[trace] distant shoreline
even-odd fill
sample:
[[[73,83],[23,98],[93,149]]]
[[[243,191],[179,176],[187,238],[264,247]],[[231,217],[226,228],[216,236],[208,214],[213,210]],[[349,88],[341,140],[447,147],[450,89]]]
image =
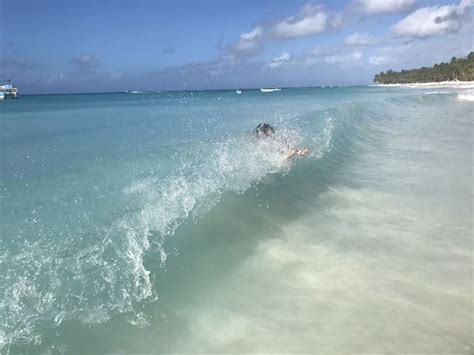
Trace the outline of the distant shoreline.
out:
[[[443,81],[441,82],[415,83],[406,83],[384,84],[375,84],[370,86],[383,87],[391,87],[414,88],[446,88],[469,89],[474,89],[474,81]]]

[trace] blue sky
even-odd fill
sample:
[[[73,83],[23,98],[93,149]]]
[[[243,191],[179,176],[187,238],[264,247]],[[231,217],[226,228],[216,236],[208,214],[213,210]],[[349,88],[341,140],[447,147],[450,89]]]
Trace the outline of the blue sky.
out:
[[[345,85],[370,83],[374,74],[382,70],[418,67],[448,60],[453,56],[463,56],[473,49],[473,0],[446,1],[438,0],[350,0],[346,1],[252,0],[171,0],[163,1],[141,0],[76,0],[0,0],[0,79],[10,79],[25,93],[97,92],[102,91],[206,89],[243,87]]]

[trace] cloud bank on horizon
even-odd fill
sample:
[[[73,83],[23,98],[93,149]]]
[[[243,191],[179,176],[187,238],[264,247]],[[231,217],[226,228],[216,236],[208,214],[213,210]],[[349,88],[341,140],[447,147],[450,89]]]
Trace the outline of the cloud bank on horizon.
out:
[[[7,28],[17,27],[18,31],[3,31],[0,53],[0,73],[4,79],[12,79],[22,91],[31,93],[121,91],[129,89],[150,90],[212,89],[237,87],[343,85],[370,83],[374,74],[384,70],[427,66],[440,61],[447,61],[453,56],[463,56],[473,49],[473,0],[459,0],[453,3],[440,0],[360,0],[281,3],[271,1],[218,3],[205,0],[173,3],[169,2],[149,3],[120,2],[113,4],[94,3],[94,16],[90,15],[90,0],[61,3],[50,0],[40,6],[32,0],[20,3],[1,2],[0,26]],[[25,16],[26,9],[33,15]]]

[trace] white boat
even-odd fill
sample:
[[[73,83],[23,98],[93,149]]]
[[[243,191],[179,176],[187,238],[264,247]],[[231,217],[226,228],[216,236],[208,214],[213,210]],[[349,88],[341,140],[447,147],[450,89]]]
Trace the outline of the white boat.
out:
[[[242,94],[242,90],[238,89],[236,89],[236,94]]]
[[[281,89],[279,88],[260,88],[260,91],[264,93],[279,91],[281,91]]]
[[[0,92],[2,96],[0,99],[3,100],[3,99],[12,98],[18,98],[18,89],[11,84],[10,81],[11,80],[6,80],[4,84],[0,85]]]
[[[4,100],[5,97],[3,92],[0,92],[0,100]]]

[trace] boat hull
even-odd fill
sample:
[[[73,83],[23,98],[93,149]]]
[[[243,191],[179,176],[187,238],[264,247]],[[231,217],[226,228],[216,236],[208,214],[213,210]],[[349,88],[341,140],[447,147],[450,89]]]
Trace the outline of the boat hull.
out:
[[[260,88],[260,91],[264,93],[274,92],[277,91],[281,91],[281,89],[277,88]]]

